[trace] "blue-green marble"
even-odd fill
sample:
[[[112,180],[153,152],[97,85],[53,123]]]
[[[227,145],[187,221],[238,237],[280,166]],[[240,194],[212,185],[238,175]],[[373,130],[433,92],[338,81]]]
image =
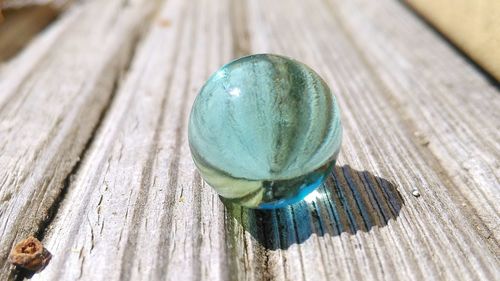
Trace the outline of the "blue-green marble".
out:
[[[326,84],[317,73],[305,65],[290,58],[268,54],[261,54],[244,57],[224,65],[208,79],[195,100],[190,116],[188,133],[190,147],[194,161],[205,181],[210,185],[223,197],[233,202],[252,208],[278,208],[299,201],[316,188],[326,178],[335,162],[340,148],[342,133],[339,111],[335,98]]]

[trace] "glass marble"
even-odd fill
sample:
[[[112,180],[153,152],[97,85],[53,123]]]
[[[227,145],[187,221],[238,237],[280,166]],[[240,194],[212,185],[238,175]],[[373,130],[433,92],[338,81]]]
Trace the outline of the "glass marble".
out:
[[[327,85],[320,76],[307,66],[290,58],[269,54],[259,54],[241,58],[224,65],[208,79],[196,98],[190,115],[188,133],[189,143],[193,159],[202,177],[221,196],[229,201],[251,208],[267,209],[278,208],[300,201],[322,183],[330,172],[336,160],[341,145],[342,131],[339,110],[335,99]]]

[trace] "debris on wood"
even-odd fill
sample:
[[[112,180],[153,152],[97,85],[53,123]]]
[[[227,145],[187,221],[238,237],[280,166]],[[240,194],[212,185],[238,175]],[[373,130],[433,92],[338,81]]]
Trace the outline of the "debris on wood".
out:
[[[420,193],[419,193],[418,189],[413,189],[412,191],[412,195],[416,197],[420,197]]]
[[[15,245],[11,252],[9,256],[9,262],[16,266],[26,269],[31,271],[38,272],[44,269],[49,262],[52,256],[50,252],[45,248],[39,240],[33,237],[28,237]]]

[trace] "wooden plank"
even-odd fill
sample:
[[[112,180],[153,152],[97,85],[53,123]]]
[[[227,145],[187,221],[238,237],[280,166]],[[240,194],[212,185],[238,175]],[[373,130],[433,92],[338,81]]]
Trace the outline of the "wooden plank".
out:
[[[476,69],[445,44],[421,22],[399,3],[389,0],[384,0],[383,4],[362,0],[348,1],[330,1],[331,7],[334,17],[339,18],[346,33],[350,34],[354,45],[359,51],[369,67],[377,74],[389,90],[385,92],[386,99],[390,100],[400,113],[409,119],[408,125],[422,146],[422,153],[429,165],[439,172],[442,180],[446,182],[447,190],[467,212],[467,216],[488,242],[492,250],[499,252],[500,228],[498,228],[500,219],[500,175],[500,100],[498,88],[479,74]],[[365,42],[370,42],[370,48],[365,48]]]
[[[14,242],[34,233],[40,236],[51,217],[51,213],[64,187],[69,181],[68,176],[75,165],[109,101],[115,84],[126,65],[141,28],[146,23],[153,6],[151,2],[136,2],[123,5],[122,1],[88,1],[77,6],[46,32],[26,52],[3,68],[0,77],[0,188],[0,280],[13,279],[11,266],[5,260]]]
[[[196,279],[201,276],[214,280],[227,279],[226,259],[224,251],[224,208],[210,188],[201,184],[200,176],[196,176],[185,138],[186,121],[191,103],[200,85],[213,69],[229,58],[232,47],[228,20],[220,15],[228,14],[229,3],[222,1],[217,5],[210,5],[210,1],[193,2],[168,0],[140,47],[125,81],[119,91],[100,132],[64,202],[45,240],[54,254],[52,265],[36,277],[40,279],[138,280],[183,279]]]
[[[416,224],[429,239],[420,239],[420,247],[408,242],[408,249],[421,251],[416,263],[411,262],[412,253],[391,248],[398,246],[385,243],[385,248],[378,253],[390,252],[392,257],[383,260],[383,272],[396,276],[400,275],[398,279],[409,279],[404,273],[394,272],[394,268],[401,270],[406,269],[411,275],[421,273],[426,279],[443,275],[449,278],[470,278],[475,279],[474,275],[479,266],[489,263],[489,273],[498,276],[498,271],[494,269],[497,264],[492,253],[487,251],[483,242],[479,242],[482,250],[470,255],[476,260],[475,266],[465,261],[455,261],[447,255],[460,256],[466,241],[472,242],[479,239],[470,227],[457,227],[461,230],[467,229],[468,234],[456,236],[456,223],[462,223],[468,220],[456,212],[459,207],[451,201],[445,188],[446,184],[429,168],[418,138],[413,137],[413,129],[405,111],[401,111],[387,98],[386,91],[390,91],[370,69],[370,66],[358,58],[363,53],[348,51],[354,47],[349,37],[355,35],[346,32],[330,13],[323,14],[324,19],[318,23],[322,11],[328,8],[310,1],[307,6],[303,6],[294,14],[287,9],[281,11],[289,21],[274,16],[280,8],[280,2],[273,10],[269,5],[255,13],[257,19],[253,22],[262,22],[262,15],[266,14],[265,10],[269,9],[269,21],[274,21],[277,26],[274,33],[269,32],[265,38],[274,38],[276,43],[256,49],[258,52],[271,51],[292,54],[296,57],[311,57],[310,65],[315,65],[314,58],[318,69],[323,68],[324,74],[340,95],[341,107],[344,114],[351,117],[345,118],[346,136],[342,155],[347,159],[347,163],[364,162],[362,166],[382,165],[373,169],[376,175],[383,175],[396,182],[399,187],[408,192],[415,187],[419,188],[425,199],[418,201],[423,209],[419,209],[417,204],[407,204],[406,210],[417,214],[406,227],[413,230]],[[350,10],[350,16],[355,17],[363,7],[359,5]],[[358,268],[364,261],[372,259],[368,257],[353,263],[351,268]],[[253,32],[258,34],[272,24],[263,24]],[[395,233],[399,240],[406,235],[402,230]],[[387,262],[397,258],[396,266],[392,267]],[[355,253],[343,252],[342,256],[354,257]],[[261,38],[254,41],[270,44],[268,40]],[[309,274],[316,268],[312,264],[305,274]],[[348,151],[349,141],[354,143],[354,149]],[[460,268],[456,266],[463,263],[472,268]],[[443,237],[440,232],[453,237],[448,240]],[[413,203],[412,198],[406,198],[405,203]],[[343,250],[332,251],[331,255],[337,254]],[[387,21],[395,17],[384,16]],[[290,42],[307,42],[307,44],[299,44]],[[364,44],[365,48],[369,49],[371,45]],[[357,140],[366,140],[356,145]],[[484,254],[487,262],[481,261]],[[413,145],[404,144],[411,140]],[[395,27],[399,22],[391,22]],[[441,244],[453,243],[455,246]],[[416,280],[421,277],[413,275]],[[398,242],[404,245],[405,240]],[[316,15],[311,19],[308,15]],[[293,38],[293,30],[297,34]],[[385,63],[378,60],[379,65]],[[438,219],[442,215],[447,218]],[[397,265],[401,261],[407,263]],[[305,21],[312,24],[304,25]],[[281,8],[286,6],[281,2]],[[404,260],[398,260],[399,255]],[[479,274],[485,273],[481,269]],[[427,250],[422,250],[427,245]],[[294,259],[289,257],[284,260]]]
[[[72,279],[95,280],[168,280],[191,279],[227,280],[441,280],[494,280],[500,277],[498,259],[449,193],[449,182],[439,174],[440,163],[429,165],[428,153],[414,133],[414,117],[408,108],[400,109],[386,93],[395,91],[367,61],[339,20],[334,17],[324,1],[219,1],[216,6],[209,0],[192,1],[168,0],[140,47],[129,71],[98,133],[44,238],[44,242],[54,255],[52,263],[34,280]],[[224,206],[196,172],[190,156],[186,136],[186,125],[190,104],[205,79],[220,65],[234,56],[248,52],[276,52],[294,57],[307,63],[323,75],[339,98],[345,131],[342,155],[334,174],[313,198],[292,207],[270,212],[254,211],[231,205]],[[422,193],[419,198],[411,194],[416,187]],[[433,44],[446,48],[438,39],[434,38]],[[390,17],[395,25],[402,20],[397,17]]]

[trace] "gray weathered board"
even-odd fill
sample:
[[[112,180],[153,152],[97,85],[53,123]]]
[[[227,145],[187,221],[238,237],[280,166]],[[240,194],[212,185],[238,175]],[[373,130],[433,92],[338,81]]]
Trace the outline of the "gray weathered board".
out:
[[[497,86],[401,3],[394,0],[291,0],[213,1],[90,0],[73,2],[53,23],[30,42],[23,51],[0,67],[0,280],[28,277],[6,263],[11,246],[31,233],[40,238],[54,257],[45,270],[32,276],[33,280],[424,280],[500,280],[500,98]],[[337,96],[342,112],[344,135],[342,151],[335,171],[312,200],[276,211],[256,211],[222,203],[218,196],[202,181],[191,160],[186,137],[187,120],[193,99],[207,77],[222,64],[241,55],[264,52],[279,53],[303,61],[323,76]]]

